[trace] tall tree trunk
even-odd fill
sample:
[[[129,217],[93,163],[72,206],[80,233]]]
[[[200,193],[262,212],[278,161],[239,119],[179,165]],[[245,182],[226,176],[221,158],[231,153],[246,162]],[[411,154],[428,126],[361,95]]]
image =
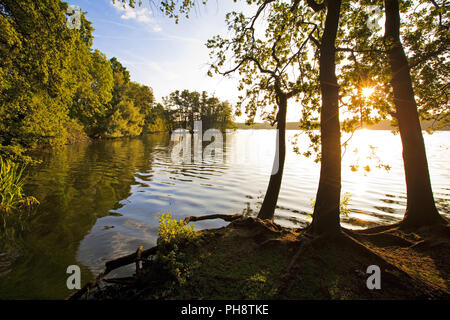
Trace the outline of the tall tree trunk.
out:
[[[394,102],[403,149],[403,155],[407,192],[407,206],[404,218],[402,224],[414,227],[433,224],[437,222],[443,222],[444,220],[439,214],[436,208],[433,196],[429,174],[425,147],[420,124],[407,58],[400,40],[400,22],[399,5],[398,0],[385,0],[386,15],[385,26],[385,44],[387,48],[392,77],[391,81],[394,97]]]
[[[286,153],[286,144],[285,140],[286,128],[287,98],[285,94],[279,94],[279,104],[278,102],[279,110],[277,116],[277,149],[275,154],[272,172],[267,190],[260,210],[257,218],[273,220],[273,219],[277,202],[281,185]]]
[[[322,103],[320,116],[321,126],[321,167],[319,185],[314,208],[313,219],[311,226],[313,232],[319,234],[334,234],[340,231],[340,213],[339,209],[340,203],[341,181],[341,154],[340,133],[339,110],[338,94],[339,88],[337,81],[335,70],[335,42],[338,28],[340,12],[341,0],[329,0],[327,3],[327,11],[325,25],[320,50],[320,72],[319,77],[321,89]]]

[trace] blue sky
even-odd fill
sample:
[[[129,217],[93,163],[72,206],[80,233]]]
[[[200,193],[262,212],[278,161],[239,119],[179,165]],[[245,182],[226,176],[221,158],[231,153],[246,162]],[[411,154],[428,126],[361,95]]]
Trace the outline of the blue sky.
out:
[[[161,101],[161,97],[168,96],[172,91],[185,89],[201,91],[205,90],[223,100],[228,100],[232,103],[236,102],[238,94],[237,85],[237,78],[227,78],[217,75],[212,78],[207,76],[209,57],[209,52],[205,45],[206,41],[215,35],[226,35],[228,31],[225,22],[225,13],[232,11],[240,11],[245,6],[244,1],[234,2],[230,0],[209,0],[206,6],[199,5],[190,15],[189,19],[181,18],[178,24],[172,19],[165,16],[154,7],[150,5],[148,0],[144,0],[142,7],[123,9],[120,4],[113,5],[112,0],[67,0],[68,4],[80,6],[82,11],[87,13],[87,19],[93,23],[94,31],[94,47],[105,53],[108,58],[117,57],[126,67],[130,72],[132,81],[147,85],[153,88],[157,101]],[[288,115],[289,121],[298,120],[292,110]]]
[[[108,58],[115,56],[130,70],[132,80],[152,87],[158,100],[177,89],[206,90],[223,99],[235,100],[237,93],[235,82],[218,76],[213,78],[206,77],[207,65],[209,59],[208,50],[205,46],[206,40],[215,35],[227,32],[224,17],[226,12],[236,9],[238,5],[230,1],[210,1],[207,6],[198,7],[189,19],[183,19],[177,24],[149,5],[148,1],[143,1],[143,6],[135,9],[129,8],[125,10],[119,4],[113,5],[111,0],[69,0],[68,4],[80,6],[95,27],[94,36],[94,47],[106,54]]]

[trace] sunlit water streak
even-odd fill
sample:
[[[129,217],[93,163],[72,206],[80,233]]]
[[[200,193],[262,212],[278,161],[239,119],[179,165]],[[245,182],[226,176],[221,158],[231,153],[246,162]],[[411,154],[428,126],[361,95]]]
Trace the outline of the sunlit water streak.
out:
[[[178,220],[190,215],[245,212],[256,215],[265,192],[272,167],[276,132],[272,130],[240,130],[227,134],[223,148],[224,162],[208,161],[199,163],[175,164],[171,158],[172,143],[167,135],[150,135],[138,138],[69,146],[57,152],[40,154],[44,164],[31,172],[26,189],[28,193],[37,196],[41,204],[24,237],[20,256],[0,254],[0,298],[62,298],[70,292],[65,288],[67,266],[73,264],[83,265],[83,282],[88,281],[103,268],[105,261],[134,252],[139,245],[150,247],[156,243],[159,214],[169,212]],[[346,150],[342,165],[342,193],[350,195],[350,215],[341,217],[342,226],[352,228],[364,228],[397,221],[402,218],[406,203],[406,197],[400,138],[387,131],[362,131],[355,134]],[[276,222],[289,227],[301,227],[310,221],[310,216],[319,178],[320,165],[312,159],[294,154],[292,144],[288,142],[288,149],[282,187],[276,212]],[[431,135],[425,134],[425,138],[433,190],[438,208],[443,215],[450,219],[449,132],[438,132]],[[382,163],[392,166],[389,171],[376,168],[376,158],[368,159],[372,145]],[[196,228],[209,228],[225,225],[220,221],[195,222]],[[305,151],[309,143],[304,135],[300,135],[299,142],[300,151]],[[292,140],[297,131],[288,131],[288,141]],[[356,171],[351,169],[351,165],[359,167]]]

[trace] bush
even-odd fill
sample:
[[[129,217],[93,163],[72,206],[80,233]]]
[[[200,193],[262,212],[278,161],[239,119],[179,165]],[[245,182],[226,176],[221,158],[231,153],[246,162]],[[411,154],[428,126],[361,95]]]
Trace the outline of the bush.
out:
[[[157,242],[158,246],[157,261],[163,270],[166,272],[169,279],[181,285],[185,283],[187,279],[192,273],[193,269],[199,264],[182,250],[189,244],[197,244],[198,237],[192,225],[186,225],[182,220],[178,221],[172,218],[169,212],[166,215],[162,214],[159,219],[160,223],[158,231],[159,236]]]
[[[173,246],[196,238],[196,233],[192,225],[186,225],[182,220],[178,221],[172,218],[170,213],[165,214],[167,215],[161,214],[159,219],[160,225],[158,229],[158,245],[164,246],[169,245]]]

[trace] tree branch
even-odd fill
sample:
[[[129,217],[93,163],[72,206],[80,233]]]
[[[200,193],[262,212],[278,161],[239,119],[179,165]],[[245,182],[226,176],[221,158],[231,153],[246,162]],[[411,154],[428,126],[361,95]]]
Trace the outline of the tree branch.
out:
[[[415,56],[411,58],[410,67],[410,69],[412,69],[425,62],[434,57],[447,51],[449,51],[449,47],[448,44],[446,44],[434,51],[429,52],[426,54],[420,57],[421,56]]]
[[[183,223],[187,224],[192,221],[192,222],[204,220],[217,219],[221,219],[228,222],[231,222],[238,219],[242,217],[242,214],[226,215],[228,214],[211,214],[213,215],[199,216],[190,216],[184,219]]]
[[[435,0],[430,0],[433,5],[439,10],[439,26],[442,26],[442,14],[439,9],[440,9],[440,7],[436,2]]]
[[[270,74],[271,76],[276,77],[276,75],[274,71],[268,70],[263,68],[260,63],[257,59],[251,56],[244,56],[240,63],[235,67],[232,69],[222,73],[223,72],[219,72],[219,74],[224,75],[224,76],[234,72],[242,66],[245,62],[250,61],[254,62],[262,74],[263,73]]]
[[[372,52],[383,53],[387,53],[387,51],[379,49],[356,49],[340,47],[337,47],[336,50],[337,51],[349,52],[354,53],[363,53]]]

